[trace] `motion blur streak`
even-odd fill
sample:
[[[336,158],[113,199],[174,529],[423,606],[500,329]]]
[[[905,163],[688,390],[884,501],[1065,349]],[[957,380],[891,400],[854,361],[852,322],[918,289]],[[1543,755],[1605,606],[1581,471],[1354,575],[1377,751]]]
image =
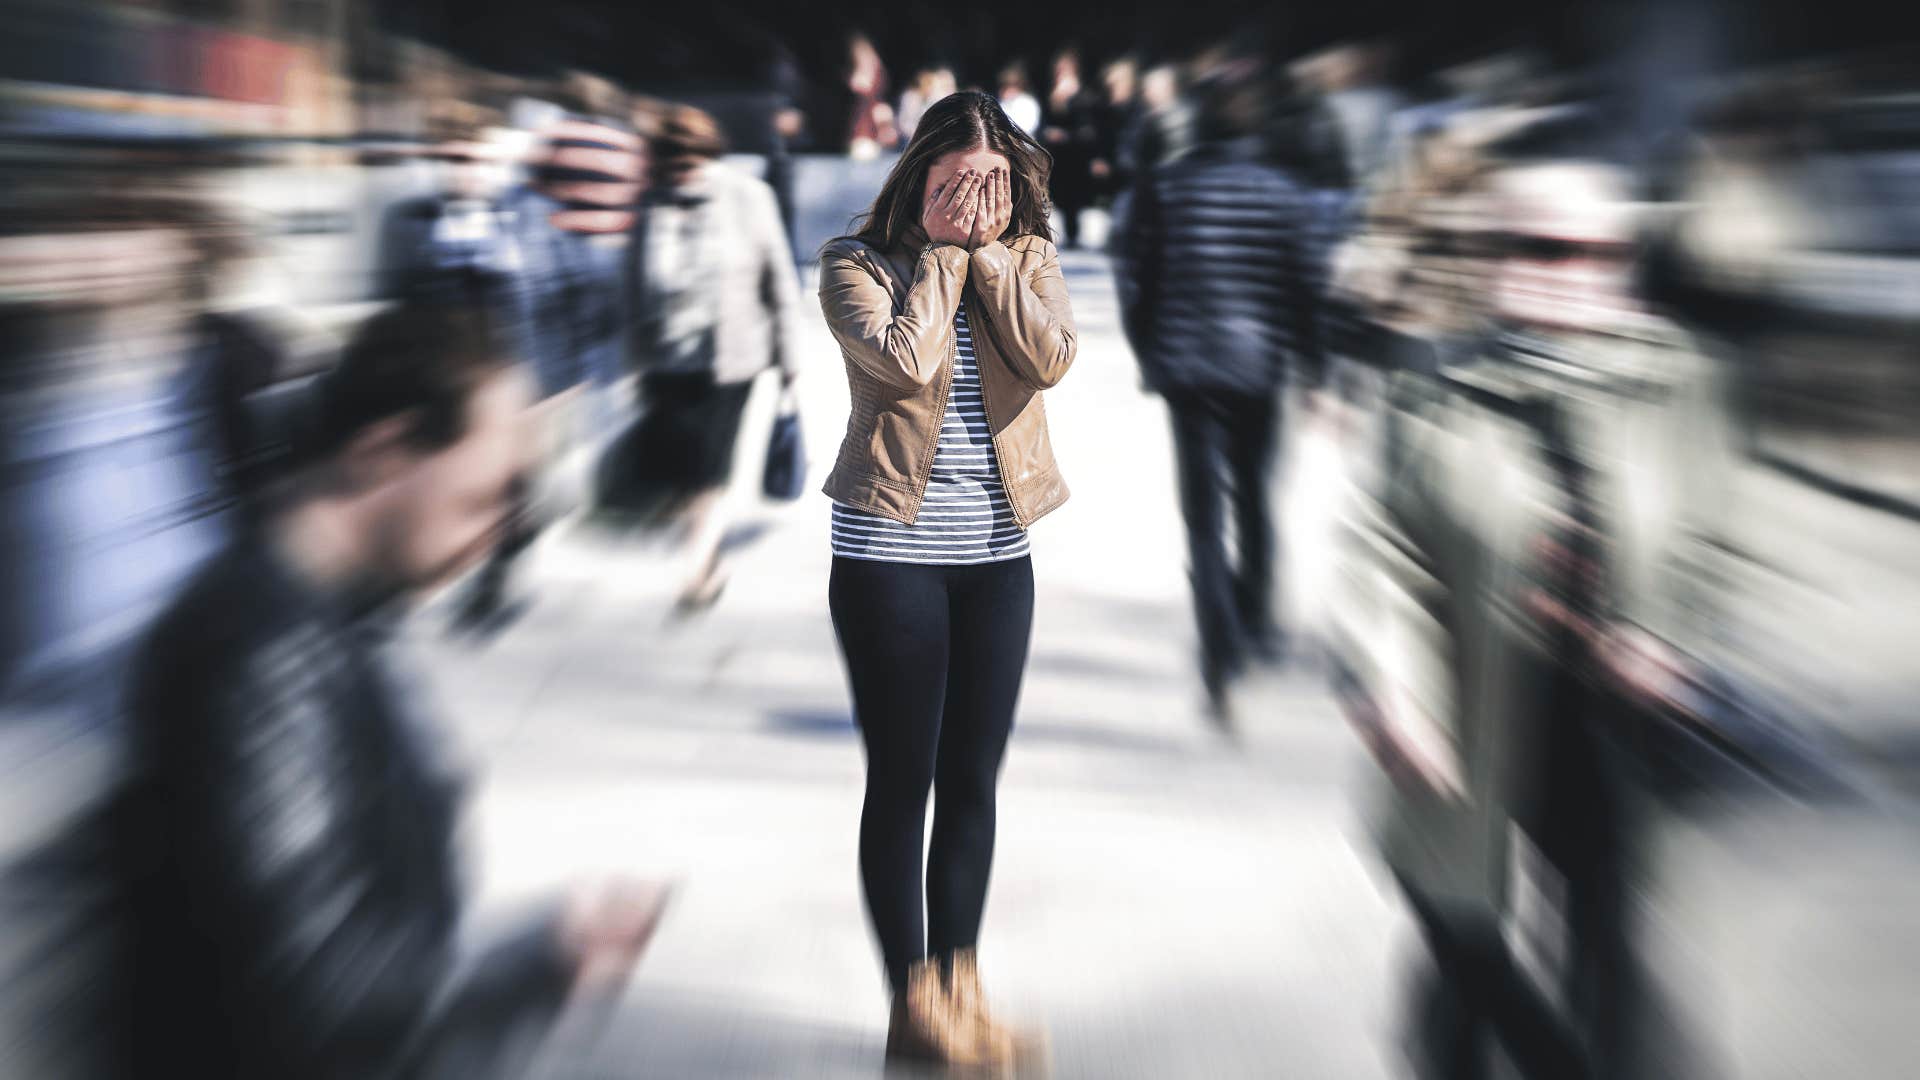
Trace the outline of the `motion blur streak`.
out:
[[[1052,1068],[1073,1076],[1880,1078],[1910,1073],[1920,992],[1920,316],[1920,47],[1872,4],[1668,0],[1280,5],[894,0],[842,4],[304,0],[8,0],[0,32],[0,1076],[869,1076],[880,1066],[888,1001],[864,934],[854,869],[861,754],[826,606],[830,501],[817,493],[851,411],[837,346],[812,304],[819,250],[868,205],[931,104],[981,89],[1052,155],[1052,233],[1078,332],[1077,366],[1045,399],[1048,430],[1074,499],[1031,530],[1037,622],[1003,786],[983,968],[996,994],[1051,1030]]]

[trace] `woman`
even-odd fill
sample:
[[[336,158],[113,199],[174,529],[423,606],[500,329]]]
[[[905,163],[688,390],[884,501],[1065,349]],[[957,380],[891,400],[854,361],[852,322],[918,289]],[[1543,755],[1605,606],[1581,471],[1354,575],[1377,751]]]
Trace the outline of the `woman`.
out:
[[[793,341],[800,296],[786,232],[770,187],[718,160],[726,146],[714,118],[688,105],[667,110],[652,148],[655,174],[638,218],[630,260],[633,306],[631,345],[649,418],[631,453],[638,470],[680,470],[667,480],[686,531],[690,570],[677,604],[683,615],[706,609],[717,599],[727,580],[720,547],[725,524],[724,499],[741,419],[755,377],[772,365],[779,368],[785,386],[795,378]]]
[[[966,91],[929,108],[856,234],[829,243],[822,253],[821,303],[843,354],[854,402],[847,436],[824,490],[834,500],[830,605],[869,762],[859,844],[863,885],[894,998],[887,1053],[949,1064],[1005,1065],[1037,1045],[986,1014],[973,955],[984,904],[995,829],[995,787],[1027,654],[1034,593],[1026,530],[1068,497],[1050,448],[1040,393],[1064,377],[1077,349],[1069,302],[1048,227],[1048,156],[987,94]],[[932,847],[921,879],[925,806],[930,786],[936,795]]]
[[[872,41],[863,34],[854,34],[849,43],[850,65],[847,87],[853,101],[849,129],[849,155],[857,160],[873,160],[882,150],[892,148],[897,138],[889,98],[889,74]]]

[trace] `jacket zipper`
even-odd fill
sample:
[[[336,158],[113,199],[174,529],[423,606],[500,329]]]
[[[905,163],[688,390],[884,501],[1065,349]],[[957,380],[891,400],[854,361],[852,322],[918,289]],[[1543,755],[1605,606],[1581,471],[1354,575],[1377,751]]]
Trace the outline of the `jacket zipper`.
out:
[[[993,421],[990,403],[990,395],[987,391],[985,369],[978,364],[981,342],[986,337],[985,318],[982,313],[980,332],[974,333],[976,357],[976,364],[980,372],[981,392],[983,410],[989,429],[995,467],[1016,522],[1023,530],[1027,528],[1028,522],[1011,485],[1007,483],[1000,447],[999,432]],[[969,324],[972,329],[975,316],[969,314]],[[981,310],[976,304],[976,312]]]

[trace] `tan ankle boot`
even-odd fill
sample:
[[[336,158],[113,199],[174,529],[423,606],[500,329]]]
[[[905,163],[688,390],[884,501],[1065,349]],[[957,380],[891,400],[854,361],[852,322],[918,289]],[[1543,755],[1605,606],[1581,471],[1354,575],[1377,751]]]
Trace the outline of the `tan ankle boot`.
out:
[[[996,1075],[1017,1075],[1023,1077],[1046,1076],[1049,1054],[1044,1030],[1010,1025],[993,1016],[989,1010],[979,974],[976,951],[970,948],[957,952],[952,959],[947,988],[958,1027],[972,1038],[982,1059],[991,1066]]]
[[[975,1069],[986,1062],[973,1031],[960,1023],[938,968],[930,962],[922,961],[911,967],[907,991],[895,996],[888,1032],[885,1058]]]

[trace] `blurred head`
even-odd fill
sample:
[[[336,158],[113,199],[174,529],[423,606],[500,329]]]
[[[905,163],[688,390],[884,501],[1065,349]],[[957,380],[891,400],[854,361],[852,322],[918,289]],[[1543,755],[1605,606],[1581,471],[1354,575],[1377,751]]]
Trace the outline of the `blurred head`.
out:
[[[1023,65],[1017,62],[1004,67],[999,74],[998,85],[1002,98],[1028,90],[1028,79]]]
[[[1076,49],[1068,48],[1057,54],[1053,63],[1053,72],[1056,80],[1069,77],[1077,81],[1080,75],[1080,67],[1081,63],[1079,54]]]
[[[939,67],[922,70],[917,79],[917,86],[926,101],[930,103],[955,92],[957,88],[957,79],[951,68]]]
[[[706,164],[724,154],[728,146],[723,131],[711,115],[691,105],[674,105],[666,108],[660,117],[651,145],[655,182],[668,187],[679,186],[694,178]]]
[[[1140,94],[1143,104],[1149,109],[1156,112],[1170,108],[1178,99],[1180,87],[1179,71],[1172,65],[1162,64],[1150,69],[1141,77]]]
[[[514,505],[530,455],[525,418],[532,394],[485,314],[478,309],[411,304],[376,315],[363,326],[336,367],[321,378],[318,389],[318,486],[325,497],[353,508],[357,580],[383,592],[414,593],[442,583],[478,562],[494,547]]]
[[[1051,240],[1048,197],[1051,156],[1030,136],[1013,124],[995,98],[977,91],[963,91],[930,105],[854,236],[882,250],[898,248],[918,225],[927,194],[963,170],[1008,169],[1014,206],[1006,236],[1037,235]]]
[[[1273,104],[1274,89],[1255,75],[1223,64],[1206,77],[1197,81],[1194,90],[1199,105],[1197,134],[1205,142],[1228,140],[1256,134],[1262,131]]]
[[[1136,94],[1139,80],[1137,65],[1132,59],[1123,58],[1108,64],[1103,73],[1103,80],[1110,101],[1117,104],[1132,102]]]
[[[1618,166],[1589,161],[1527,161],[1501,170],[1494,179],[1494,195],[1501,221],[1503,253],[1493,294],[1500,314],[1510,320],[1549,329],[1606,329],[1623,313],[1634,309],[1637,222],[1628,173]]]

